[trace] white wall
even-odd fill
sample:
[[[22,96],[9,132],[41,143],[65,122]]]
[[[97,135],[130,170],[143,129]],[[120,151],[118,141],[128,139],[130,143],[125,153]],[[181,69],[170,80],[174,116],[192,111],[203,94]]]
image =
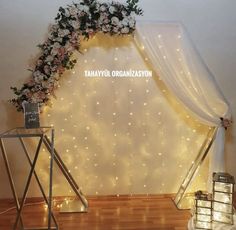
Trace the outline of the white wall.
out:
[[[235,75],[236,69],[236,48],[235,44],[236,36],[236,13],[235,15],[236,4],[236,0],[154,0],[140,0],[140,5],[144,10],[144,16],[139,18],[139,20],[174,21],[182,22],[188,31],[199,52],[213,73],[232,109],[234,118],[236,115],[235,89],[236,81]],[[14,115],[14,109],[5,102],[12,97],[12,93],[8,88],[13,85],[20,86],[29,73],[26,70],[38,52],[36,45],[45,39],[49,23],[53,22],[59,7],[72,2],[68,0],[55,0],[49,1],[43,0],[39,1],[33,0],[0,0],[0,54],[1,58],[0,65],[0,121],[0,132],[21,123],[22,119],[20,114]],[[227,163],[227,170],[236,177],[236,158],[234,154],[236,143],[235,137],[236,133],[235,125],[227,132],[227,147],[226,151]],[[0,183],[7,186],[6,180],[6,176],[1,159]],[[4,197],[8,196],[9,187],[0,191],[0,197]],[[10,121],[7,117],[12,116],[16,118]]]

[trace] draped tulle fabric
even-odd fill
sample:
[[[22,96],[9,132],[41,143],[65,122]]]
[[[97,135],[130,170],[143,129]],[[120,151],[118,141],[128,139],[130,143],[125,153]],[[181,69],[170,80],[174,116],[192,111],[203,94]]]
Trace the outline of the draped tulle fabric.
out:
[[[148,56],[152,64],[153,68],[167,86],[183,104],[185,106],[200,120],[199,121],[209,126],[218,127],[215,140],[210,151],[210,174],[215,171],[224,171],[225,169],[224,152],[225,130],[221,125],[220,117],[226,118],[230,118],[230,109],[213,76],[207,67],[204,63],[191,42],[182,26],[176,23],[170,23],[138,22],[135,38],[137,44]]]

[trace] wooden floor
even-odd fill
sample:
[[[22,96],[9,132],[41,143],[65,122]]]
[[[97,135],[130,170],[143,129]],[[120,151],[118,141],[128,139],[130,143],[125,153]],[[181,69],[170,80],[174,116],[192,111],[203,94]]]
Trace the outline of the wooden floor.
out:
[[[89,213],[60,214],[56,209],[55,212],[56,217],[60,230],[128,230],[183,230],[187,229],[187,223],[190,217],[190,210],[178,210],[175,206],[169,195],[150,195],[148,196],[122,196],[118,197],[114,196],[109,196],[89,197]],[[36,205],[25,207],[23,218],[25,227],[45,226],[47,219],[46,212],[43,204]],[[0,230],[11,230],[14,223],[17,211],[13,210],[0,216]],[[13,202],[8,200],[0,200],[0,212],[10,207],[14,206]]]

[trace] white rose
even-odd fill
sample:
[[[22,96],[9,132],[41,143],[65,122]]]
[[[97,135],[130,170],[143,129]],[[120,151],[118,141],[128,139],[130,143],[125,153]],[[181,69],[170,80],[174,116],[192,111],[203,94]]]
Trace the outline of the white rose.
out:
[[[71,22],[69,22],[71,26],[75,29],[79,29],[80,25],[80,22],[79,21],[71,20],[69,21]]]
[[[123,24],[121,25],[128,26],[129,22],[130,21],[126,18],[124,18],[121,23]]]
[[[109,9],[109,11],[112,15],[116,10],[114,6],[110,6]]]
[[[75,6],[71,6],[70,5],[69,10],[71,16],[76,16],[78,14],[78,10]]]
[[[121,33],[124,34],[130,33],[129,32],[129,28],[127,27],[125,27],[121,29]]]
[[[57,55],[58,53],[58,49],[62,46],[57,42],[55,42],[52,47],[51,54],[53,56]]]
[[[111,23],[114,25],[118,25],[120,21],[119,20],[117,17],[112,17],[111,19]]]
[[[105,32],[109,32],[111,29],[109,24],[105,25],[102,26],[102,31]]]
[[[54,49],[58,49],[62,46],[57,42],[55,42],[52,47]]]
[[[38,77],[41,75],[41,72],[38,70],[33,73],[33,77],[37,78]]]
[[[69,51],[67,52],[72,51],[74,50],[70,43],[71,42],[67,42],[65,46],[64,46],[66,51]]]
[[[43,81],[44,80],[44,76],[43,75],[39,75],[41,76],[38,76],[34,78],[36,83],[39,83]]]
[[[45,62],[52,62],[54,58],[52,58],[54,57],[50,55],[46,57]]]
[[[100,8],[101,13],[102,12],[105,12],[106,10],[106,8],[103,4]]]
[[[63,37],[67,36],[70,32],[68,29],[59,29],[58,31],[58,35],[59,37]]]
[[[48,88],[48,82],[46,81],[42,81],[41,85],[42,85],[43,88]]]
[[[80,10],[86,13],[89,13],[89,7],[85,5],[80,5]]]
[[[62,38],[60,37],[56,37],[52,40],[58,42],[62,42]]]
[[[103,23],[108,24],[109,23],[109,19],[107,18],[106,17],[103,21]]]
[[[117,27],[114,27],[113,30],[113,32],[118,33],[118,31],[119,31]]]
[[[127,16],[127,12],[123,10],[122,9],[122,13],[121,11],[123,17],[126,17]]]

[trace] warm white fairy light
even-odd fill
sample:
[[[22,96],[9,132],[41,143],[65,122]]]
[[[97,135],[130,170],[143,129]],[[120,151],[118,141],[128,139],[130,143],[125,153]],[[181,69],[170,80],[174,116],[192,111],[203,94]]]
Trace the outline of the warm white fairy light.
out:
[[[151,174],[150,166],[152,167],[156,175],[155,182],[159,179],[159,169],[164,171],[170,167],[168,160],[169,154],[164,154],[165,146],[168,146],[167,142],[161,139],[168,135],[168,126],[166,127],[170,114],[166,108],[169,106],[162,98],[158,84],[163,84],[160,77],[156,77],[157,83],[151,79],[142,79],[138,78],[126,79],[103,79],[83,78],[83,68],[90,68],[90,66],[102,66],[100,62],[105,62],[106,58],[97,58],[96,53],[104,52],[100,46],[98,50],[96,47],[90,49],[94,51],[93,57],[88,56],[90,52],[86,48],[81,50],[85,53],[82,57],[81,61],[88,64],[76,69],[73,77],[64,82],[68,85],[68,94],[62,93],[58,96],[59,99],[54,107],[55,112],[50,111],[48,117],[62,133],[58,132],[58,140],[56,145],[61,146],[57,149],[64,149],[63,158],[68,162],[70,171],[83,186],[85,193],[100,195],[110,193],[120,194],[120,188],[132,195],[139,186],[140,190],[144,194],[159,192],[166,192],[171,189],[171,184],[168,182],[169,178],[164,181],[162,179],[160,184],[153,183],[150,178],[155,178]],[[199,128],[194,126],[188,131],[181,133],[181,129],[186,125],[182,124],[178,126],[179,136],[186,136],[181,142],[189,146],[195,141]],[[121,49],[117,46],[116,52],[109,56],[108,61],[112,60],[115,61],[115,65],[119,66],[121,60],[133,60],[134,57],[131,52],[120,56]],[[116,183],[115,189],[110,188],[109,177],[114,179]],[[181,170],[180,164],[184,167],[184,163],[178,160],[176,166],[177,170]],[[140,181],[137,181],[134,177],[135,173],[140,175]],[[105,169],[107,170],[106,179],[103,178]],[[177,121],[171,119],[171,124],[175,124]],[[143,61],[148,61],[148,57],[144,56]],[[182,50],[177,51],[178,47],[176,45],[176,51],[182,54]],[[131,64],[136,68],[134,59]],[[162,43],[158,48],[163,49]],[[64,99],[59,105],[60,98]],[[128,161],[127,165],[122,161]],[[67,153],[65,149],[71,150]],[[102,175],[96,178],[95,175]],[[126,176],[121,175],[126,172]],[[196,132],[192,131],[194,128]],[[58,108],[62,109],[57,111]]]

